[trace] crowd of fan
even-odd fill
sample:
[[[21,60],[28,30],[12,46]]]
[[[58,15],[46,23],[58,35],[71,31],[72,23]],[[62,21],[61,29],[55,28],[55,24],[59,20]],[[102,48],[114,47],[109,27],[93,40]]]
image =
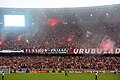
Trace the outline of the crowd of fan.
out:
[[[95,9],[92,12],[92,9],[88,9],[71,9],[67,11],[63,9],[63,10],[61,9],[57,11],[56,9],[49,10],[44,12],[44,9],[43,12],[45,13],[41,13],[43,11],[36,10],[34,12],[34,8],[33,10],[26,9],[26,11],[30,12],[29,15],[30,13],[29,17],[33,21],[29,22],[30,26],[31,27],[25,30],[21,30],[9,31],[10,30],[5,31],[1,29],[2,33],[1,31],[0,36],[1,34],[0,38],[2,38],[4,43],[4,45],[1,45],[0,43],[0,50],[7,49],[18,49],[16,50],[27,48],[60,48],[58,47],[67,48],[94,48],[98,47],[98,44],[101,44],[102,39],[106,36],[112,41],[115,42],[115,46],[118,47],[119,47],[120,42],[119,39],[120,39],[119,32],[120,28],[119,11],[119,7],[118,10],[114,9],[113,8],[114,12],[108,11],[110,13],[107,13],[107,11],[103,9],[103,11]],[[54,18],[59,20],[61,22],[56,23],[57,25],[53,27],[50,26],[49,23],[48,19],[54,19]],[[91,17],[89,13],[93,13]],[[72,40],[68,41],[69,37]],[[100,12],[102,14],[100,14],[96,12]],[[83,13],[84,14],[79,14],[79,13]],[[108,10],[110,9],[104,8]],[[40,18],[40,13],[41,15],[41,17]],[[104,13],[105,11],[106,13],[106,14]],[[94,23],[92,22],[93,20],[94,22]],[[110,16],[113,15],[115,16]],[[87,18],[86,16],[87,14]],[[101,20],[102,18],[102,22]]]
[[[119,32],[118,32],[120,29],[118,28],[113,29],[116,31],[110,31],[105,27],[107,29],[104,29],[104,27],[101,27],[100,32],[102,33],[96,33],[90,32],[86,30],[86,32],[82,32],[81,29],[81,27],[76,27],[74,28],[66,26],[61,26],[63,27],[53,28],[49,28],[46,30],[45,30],[41,33],[37,32],[37,33],[38,34],[33,37],[29,39],[25,39],[25,37],[20,37],[20,40],[16,40],[17,35],[16,37],[9,37],[11,38],[6,40],[4,45],[2,46],[0,46],[0,49],[10,49],[14,50],[14,49],[18,50],[31,48],[44,48],[42,49],[51,48],[96,48],[101,44],[102,40],[103,39],[107,36],[106,40],[109,39],[114,42],[115,42],[115,46],[118,47],[119,47],[120,42],[119,39]],[[117,25],[118,25],[117,27],[119,27],[120,26],[119,22]],[[116,26],[116,24],[115,24],[111,26],[114,26],[112,27]],[[8,37],[10,35],[9,33]],[[108,30],[108,33],[105,32],[107,32]],[[70,39],[72,40],[67,40]],[[90,33],[87,33],[88,32]]]
[[[1,46],[1,48],[6,49],[20,49],[35,48],[44,48],[42,49],[49,48],[63,48],[76,47],[80,47],[80,43],[83,41],[80,41],[81,36],[79,27],[72,29],[74,28],[68,28],[67,26],[67,30],[65,26],[64,26],[62,27],[58,29],[59,28],[54,28],[54,30],[48,27],[49,30],[44,30],[42,34],[41,32],[40,35],[38,31],[37,34],[38,35],[36,35],[30,39],[29,38],[26,42],[26,39],[22,37],[21,40],[16,40],[17,36],[15,37],[9,37],[11,38],[5,41],[5,45]],[[69,41],[68,40],[69,38],[73,40]],[[10,35],[9,33],[8,37]]]
[[[67,68],[72,69],[92,69],[107,70],[120,70],[120,58],[118,57],[102,57],[88,56],[90,57],[84,56],[15,56],[11,57],[0,57],[0,66],[11,66],[11,69],[17,68],[16,69],[24,68],[28,68],[33,69],[33,68],[38,69],[42,69],[57,68],[63,69]]]
[[[31,16],[31,20],[34,20],[30,24],[31,27],[26,30],[21,31],[19,30],[14,32],[14,30],[12,31],[6,31],[0,32],[0,34],[2,37],[0,36],[0,40],[3,40],[4,44],[0,43],[0,51],[3,50],[9,50],[7,49],[14,50],[18,51],[17,50],[33,48],[44,48],[42,49],[51,48],[98,48],[101,43],[103,39],[107,36],[106,40],[109,39],[114,42],[115,42],[115,47],[120,47],[120,35],[119,37],[120,31],[120,16],[119,12],[120,10],[112,12],[110,10],[111,15],[107,15],[107,17],[105,17],[104,13],[108,11],[106,11],[100,12],[99,16],[97,16],[98,14],[96,10],[92,12],[92,10],[88,10],[88,12],[84,11],[81,11],[82,14],[80,14],[79,10],[74,12],[67,12],[67,10],[61,10],[61,11],[57,13],[50,13],[48,9],[48,14],[46,15],[46,13],[41,14],[41,16],[47,16],[46,19],[52,18],[50,19],[55,18],[61,20],[60,23],[59,22],[57,26],[52,27],[44,23],[50,23],[48,22],[44,22],[44,20],[40,19],[42,17],[39,17],[40,15],[37,11],[32,13],[32,14],[28,16]],[[87,57],[77,56],[50,56],[44,55],[46,56],[9,56],[11,57],[4,56],[0,57],[0,66],[11,66],[12,69],[17,68],[17,69],[24,68],[34,68],[38,69],[53,68],[58,68],[65,69],[63,68],[78,69],[91,69],[110,70],[120,70],[120,58],[118,57],[99,57],[91,56]],[[93,23],[93,25],[89,25],[89,23]],[[92,15],[90,14],[93,13]],[[115,16],[110,16],[113,15]]]

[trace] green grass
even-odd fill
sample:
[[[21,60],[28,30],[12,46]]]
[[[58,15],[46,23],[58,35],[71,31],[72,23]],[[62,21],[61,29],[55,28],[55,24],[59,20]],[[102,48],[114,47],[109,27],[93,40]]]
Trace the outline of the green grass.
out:
[[[39,74],[37,73],[31,73],[27,74],[23,73],[18,73],[20,74],[6,74],[5,76],[5,80],[94,80],[94,74],[82,74],[78,73],[74,74],[76,73],[73,73],[69,74],[71,73],[67,74],[70,76],[66,77],[68,76],[65,77],[63,73],[42,73],[44,74],[40,73]],[[120,75],[114,74],[99,74],[98,76],[98,80],[120,80]]]

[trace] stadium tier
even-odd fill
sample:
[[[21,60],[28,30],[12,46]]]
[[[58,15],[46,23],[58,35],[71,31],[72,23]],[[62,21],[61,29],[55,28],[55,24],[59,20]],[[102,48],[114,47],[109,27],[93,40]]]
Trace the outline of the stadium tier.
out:
[[[119,72],[120,68],[120,58],[118,57],[108,57],[100,56],[102,57],[88,56],[90,57],[85,56],[81,57],[83,56],[50,56],[44,55],[46,56],[14,56],[0,57],[1,62],[0,60],[0,66],[10,66],[12,70],[13,69],[17,69],[17,71],[21,69],[22,68],[36,69],[40,69],[42,70],[49,69],[47,70],[55,68],[56,71],[59,67],[61,70],[68,69],[88,69],[103,70],[114,70],[112,71],[118,70]]]
[[[100,48],[104,51],[108,51],[113,50],[117,48],[119,48],[120,42],[120,35],[119,37],[120,31],[119,33],[120,27],[120,6],[118,5],[113,5],[111,6],[89,7],[85,8],[55,8],[51,9],[44,8],[40,8],[34,9],[36,8],[0,8],[0,18],[1,16],[0,23],[0,51],[4,50],[8,50],[19,51],[27,49],[54,49],[58,48],[63,49],[65,48],[70,49],[81,48],[83,49]],[[118,55],[120,52],[120,48],[117,53]],[[90,53],[94,52],[95,51],[91,51]],[[33,52],[35,51],[31,51],[29,52]],[[117,52],[112,52],[115,53]]]

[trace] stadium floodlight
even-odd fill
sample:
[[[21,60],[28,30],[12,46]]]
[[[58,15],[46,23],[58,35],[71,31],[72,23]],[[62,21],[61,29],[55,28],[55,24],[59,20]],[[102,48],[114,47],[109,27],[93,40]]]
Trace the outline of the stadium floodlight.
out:
[[[17,8],[57,8],[72,7],[85,7],[96,6],[109,5],[116,4],[120,4],[120,0],[68,0],[70,1],[66,0],[23,0],[25,1],[21,0],[12,0],[12,3],[11,0],[0,0],[0,7],[4,7]]]

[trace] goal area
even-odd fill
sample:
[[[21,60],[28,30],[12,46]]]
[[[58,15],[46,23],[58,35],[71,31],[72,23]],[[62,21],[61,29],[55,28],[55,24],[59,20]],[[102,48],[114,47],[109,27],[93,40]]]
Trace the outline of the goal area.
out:
[[[3,71],[5,74],[10,74],[10,66],[0,66],[0,75]]]

